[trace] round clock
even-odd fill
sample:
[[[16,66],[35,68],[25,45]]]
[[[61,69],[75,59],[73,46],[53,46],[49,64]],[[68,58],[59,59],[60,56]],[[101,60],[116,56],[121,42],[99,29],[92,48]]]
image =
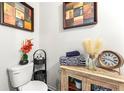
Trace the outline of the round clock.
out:
[[[98,60],[100,64],[103,68],[109,69],[113,69],[121,67],[123,64],[123,59],[121,55],[115,52],[109,50],[105,50],[107,51],[103,51],[98,57]]]

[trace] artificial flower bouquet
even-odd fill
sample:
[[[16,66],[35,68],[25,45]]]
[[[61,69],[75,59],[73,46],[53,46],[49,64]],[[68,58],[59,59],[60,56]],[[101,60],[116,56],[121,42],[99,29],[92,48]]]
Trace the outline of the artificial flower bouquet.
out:
[[[21,59],[19,64],[23,65],[28,63],[28,55],[27,55],[32,49],[33,43],[32,45],[32,41],[31,43],[32,39],[25,39],[27,40],[23,41],[22,47],[20,49],[22,56],[21,54]]]

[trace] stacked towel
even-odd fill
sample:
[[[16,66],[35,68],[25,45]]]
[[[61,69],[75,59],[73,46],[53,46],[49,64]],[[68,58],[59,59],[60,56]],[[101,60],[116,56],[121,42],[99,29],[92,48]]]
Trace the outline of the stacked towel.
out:
[[[68,57],[79,56],[80,54],[80,52],[78,51],[73,51],[69,52],[66,52],[66,57]]]
[[[74,66],[78,66],[79,65],[80,66],[85,65],[86,61],[85,57],[82,55],[78,55],[80,56],[75,56],[71,57],[61,56],[59,60],[61,65],[67,65]]]

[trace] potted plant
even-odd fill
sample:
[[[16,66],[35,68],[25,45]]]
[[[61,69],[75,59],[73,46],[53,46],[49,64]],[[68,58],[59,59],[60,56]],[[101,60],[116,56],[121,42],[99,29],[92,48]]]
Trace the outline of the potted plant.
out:
[[[27,64],[28,62],[28,55],[27,55],[32,49],[33,44],[32,44],[31,40],[33,39],[28,39],[24,41],[23,42],[21,49],[20,47],[21,55],[21,59],[19,63],[21,65]]]

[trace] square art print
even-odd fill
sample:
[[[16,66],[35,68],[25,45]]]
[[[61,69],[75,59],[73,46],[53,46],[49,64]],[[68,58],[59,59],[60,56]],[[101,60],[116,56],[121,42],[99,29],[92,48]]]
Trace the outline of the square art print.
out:
[[[0,5],[0,15],[1,13],[0,18],[0,24],[5,25],[7,26],[16,28],[29,31],[32,32],[34,31],[34,13],[33,8],[26,3],[22,2],[1,2]]]
[[[85,26],[95,24],[97,23],[97,3],[95,2],[64,2],[63,5],[63,25],[64,29],[72,28],[81,26]]]

